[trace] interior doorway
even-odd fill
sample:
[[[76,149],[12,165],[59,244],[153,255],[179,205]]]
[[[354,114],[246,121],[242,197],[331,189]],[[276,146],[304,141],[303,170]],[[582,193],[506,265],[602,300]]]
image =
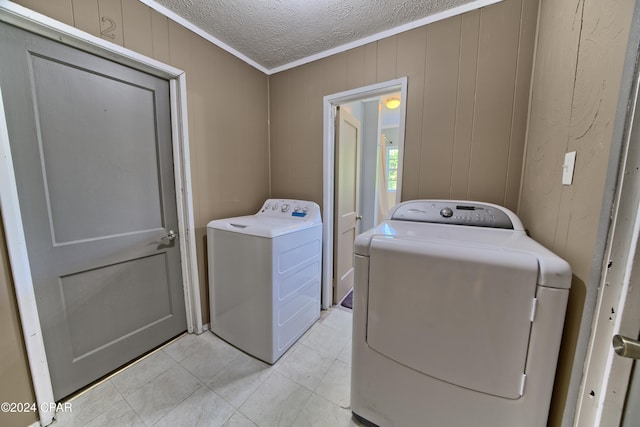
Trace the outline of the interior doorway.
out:
[[[346,218],[353,218],[355,231],[352,237],[376,225],[385,218],[388,210],[401,200],[402,164],[406,108],[407,78],[403,78],[327,96],[324,99],[324,166],[323,207],[324,230],[322,307],[326,309],[339,302],[345,291],[335,292],[335,286],[343,277],[349,279],[349,267],[353,262],[353,251],[340,251],[335,244],[337,240],[335,233],[338,222],[337,201],[341,191],[355,196],[353,210]],[[339,130],[337,110],[340,108],[361,123],[359,148],[347,165],[340,164],[336,142],[336,134]],[[356,178],[342,181],[338,175],[346,173]],[[346,189],[341,183],[347,182],[358,188]],[[349,244],[342,247],[353,246],[353,239]],[[334,269],[340,263],[340,272]],[[398,105],[391,104],[398,101]]]
[[[345,109],[361,122],[361,149],[359,159],[360,163],[359,184],[359,218],[357,226],[358,233],[371,229],[385,219],[390,209],[401,200],[397,185],[401,184],[401,178],[398,174],[398,170],[402,165],[400,133],[400,107],[404,102],[399,91],[355,101],[340,105],[340,109]]]

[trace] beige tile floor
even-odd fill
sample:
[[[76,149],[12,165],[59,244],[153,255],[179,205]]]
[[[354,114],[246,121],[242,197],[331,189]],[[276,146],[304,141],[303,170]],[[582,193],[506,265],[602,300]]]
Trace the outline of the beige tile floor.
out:
[[[271,366],[249,356],[226,343],[208,331],[200,335],[185,335],[69,401],[73,411],[58,414],[54,427],[97,426],[211,426],[239,427],[252,426],[275,426],[326,427],[361,426],[352,416],[349,406],[351,356],[351,312],[340,308],[334,308],[322,313],[321,318],[275,365]]]

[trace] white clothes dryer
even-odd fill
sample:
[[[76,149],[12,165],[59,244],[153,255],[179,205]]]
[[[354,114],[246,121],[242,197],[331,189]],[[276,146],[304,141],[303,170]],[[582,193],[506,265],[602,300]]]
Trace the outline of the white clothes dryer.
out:
[[[527,236],[521,222],[513,212],[493,204],[464,201],[436,200],[416,200],[397,205],[390,214],[390,219],[356,238],[351,395],[351,407],[354,414],[378,426],[499,427],[546,427],[571,278],[571,270],[566,262]]]
[[[322,253],[322,225],[319,206],[312,202],[295,200],[271,199],[266,201],[260,210],[254,215],[214,220],[207,225],[207,239],[209,275],[210,329],[214,334],[247,353],[270,364],[275,363],[304,333],[320,316],[321,259]]]

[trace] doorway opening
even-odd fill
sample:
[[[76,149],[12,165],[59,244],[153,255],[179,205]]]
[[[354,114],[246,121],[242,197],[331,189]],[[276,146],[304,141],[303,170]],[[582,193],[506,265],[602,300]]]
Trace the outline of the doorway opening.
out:
[[[401,181],[398,171],[402,164],[400,133],[400,106],[404,102],[399,91],[392,93],[355,101],[340,105],[339,109],[345,109],[360,121],[361,129],[359,188],[358,201],[359,203],[357,229],[358,234],[376,226],[385,219],[389,210],[400,201],[400,193],[397,188]],[[392,103],[398,101],[397,106]]]
[[[323,266],[322,306],[325,310],[340,300],[349,289],[349,282],[353,280],[353,237],[385,219],[389,209],[401,200],[402,172],[406,108],[407,77],[397,79],[331,95],[324,96],[324,113],[323,156],[324,165],[323,190]],[[346,122],[340,116],[339,111],[348,116],[351,130],[343,134],[354,140],[340,155],[340,122]],[[336,236],[337,226],[343,234],[342,251]],[[389,108],[386,101],[401,101],[396,108]],[[334,289],[338,278],[342,281],[340,290]],[[340,174],[346,174],[353,179],[340,179]],[[338,193],[345,191],[346,184],[348,195]],[[359,126],[359,130],[355,129],[355,121]],[[337,257],[343,260],[338,264]]]

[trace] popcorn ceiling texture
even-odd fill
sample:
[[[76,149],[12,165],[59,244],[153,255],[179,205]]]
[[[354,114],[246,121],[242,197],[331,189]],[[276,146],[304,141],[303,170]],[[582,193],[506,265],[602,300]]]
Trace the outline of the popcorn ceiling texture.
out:
[[[473,0],[155,0],[155,1],[264,67],[272,69],[380,32],[391,29],[464,4]]]

